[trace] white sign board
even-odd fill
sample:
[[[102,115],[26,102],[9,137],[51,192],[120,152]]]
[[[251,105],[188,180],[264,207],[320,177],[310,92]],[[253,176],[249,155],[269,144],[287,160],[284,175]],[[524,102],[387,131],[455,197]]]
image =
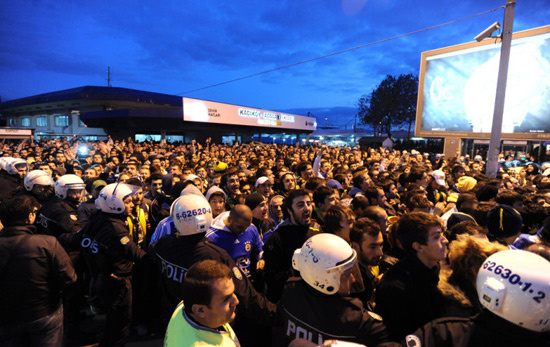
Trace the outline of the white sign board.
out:
[[[248,107],[188,98],[183,98],[183,120],[187,122],[199,122],[221,124],[239,125],[261,127],[291,129],[295,130],[316,131],[316,118],[271,111]]]

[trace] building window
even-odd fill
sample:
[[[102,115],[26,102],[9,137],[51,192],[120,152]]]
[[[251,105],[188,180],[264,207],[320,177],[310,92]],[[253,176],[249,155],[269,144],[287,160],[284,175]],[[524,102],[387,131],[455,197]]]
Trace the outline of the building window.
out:
[[[21,124],[24,127],[30,127],[30,118],[28,117],[22,117]]]
[[[40,116],[36,118],[37,127],[47,127],[48,123],[47,121],[47,117],[45,116]]]
[[[55,116],[55,126],[60,127],[64,127],[69,126],[69,117],[66,115],[58,115],[60,116]]]
[[[12,126],[12,127],[16,126],[16,119],[14,118],[9,118],[8,121],[8,126]]]

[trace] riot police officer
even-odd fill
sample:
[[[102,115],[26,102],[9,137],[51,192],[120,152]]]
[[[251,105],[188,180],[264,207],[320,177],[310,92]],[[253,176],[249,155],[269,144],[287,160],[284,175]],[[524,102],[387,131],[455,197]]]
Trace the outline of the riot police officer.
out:
[[[236,265],[230,255],[207,239],[205,235],[212,222],[212,214],[210,205],[198,189],[191,188],[182,196],[175,200],[171,208],[171,214],[177,233],[163,237],[149,247],[149,252],[158,264],[161,273],[162,317],[165,325],[178,304],[182,300],[181,293],[182,280],[190,266],[199,261],[207,259],[212,259],[225,264],[231,268],[235,285],[235,293],[239,299],[237,321],[240,314],[264,326],[271,326],[274,321],[276,312],[275,305],[267,300],[263,295],[256,292],[251,283]],[[235,329],[244,347],[247,331],[241,333]]]
[[[129,185],[122,183],[112,183],[102,189],[96,201],[96,206],[100,211],[80,232],[80,244],[82,252],[92,276],[92,281],[90,297],[94,306],[104,310],[107,316],[102,339],[99,345],[106,346],[123,346],[129,333],[132,301],[131,275],[134,263],[144,259],[147,253],[139,247],[130,236],[126,221],[128,215],[133,207],[133,196],[135,192]]]
[[[37,223],[41,232],[47,234],[57,237],[64,233],[70,233],[78,231],[82,227],[78,221],[76,209],[84,196],[85,190],[85,184],[82,179],[77,176],[72,174],[61,176],[55,183],[55,197],[45,203],[40,212]]]

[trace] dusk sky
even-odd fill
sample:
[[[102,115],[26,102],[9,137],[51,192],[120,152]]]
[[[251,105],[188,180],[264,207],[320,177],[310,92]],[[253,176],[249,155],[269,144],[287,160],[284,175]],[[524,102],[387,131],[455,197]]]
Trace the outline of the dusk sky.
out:
[[[86,85],[107,86],[107,66],[111,69],[113,86],[164,93],[287,112],[291,110],[304,116],[309,111],[320,120],[327,116],[333,124],[345,124],[352,121],[358,98],[369,93],[386,75],[419,74],[420,52],[467,42],[495,21],[503,22],[504,9],[423,32],[235,82],[194,92],[190,91],[366,44],[473,15],[505,5],[505,0],[422,1],[368,0],[190,1],[65,1],[22,1],[0,2],[0,98],[7,100]],[[516,0],[514,32],[550,24],[550,0]]]

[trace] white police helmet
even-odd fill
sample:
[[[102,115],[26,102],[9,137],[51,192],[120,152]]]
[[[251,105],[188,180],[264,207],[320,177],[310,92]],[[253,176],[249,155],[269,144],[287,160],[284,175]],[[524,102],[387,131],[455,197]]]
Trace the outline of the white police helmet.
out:
[[[68,194],[68,190],[73,190],[84,191],[86,186],[81,178],[73,174],[67,174],[62,176],[56,181],[55,186],[55,195],[61,199],[66,199]]]
[[[6,170],[8,162],[16,158],[8,157],[0,157],[0,169],[2,170]]]
[[[54,182],[51,176],[46,172],[42,170],[32,170],[25,176],[24,181],[24,186],[27,191],[31,191],[35,185],[48,186],[53,186]]]
[[[176,229],[179,235],[191,235],[206,232],[209,228],[212,222],[212,214],[210,205],[204,196],[192,193],[181,196],[175,200],[171,206],[170,215],[174,223]],[[195,186],[194,188],[198,190]]]
[[[21,158],[14,158],[6,162],[6,171],[11,175],[17,175],[19,169],[25,168],[29,169],[29,165],[26,160],[25,160]]]
[[[130,185],[123,183],[113,183],[105,186],[100,192],[98,197],[95,201],[96,208],[106,213],[115,214],[120,214],[124,213],[125,209],[124,200],[128,198],[133,196],[139,189],[133,189]]]
[[[323,233],[312,236],[304,243],[301,249],[297,249],[294,253],[292,260],[293,269],[300,271],[301,276],[307,284],[322,293],[327,294],[334,294],[339,293],[343,295],[348,295],[349,293],[361,291],[364,287],[357,262],[357,257],[356,253],[345,240],[333,234]]]
[[[529,330],[539,332],[550,331],[550,262],[538,255],[527,251],[517,250],[506,250],[494,254],[487,258],[481,267],[477,276],[477,288],[479,299],[482,305],[490,311],[506,320]]]

